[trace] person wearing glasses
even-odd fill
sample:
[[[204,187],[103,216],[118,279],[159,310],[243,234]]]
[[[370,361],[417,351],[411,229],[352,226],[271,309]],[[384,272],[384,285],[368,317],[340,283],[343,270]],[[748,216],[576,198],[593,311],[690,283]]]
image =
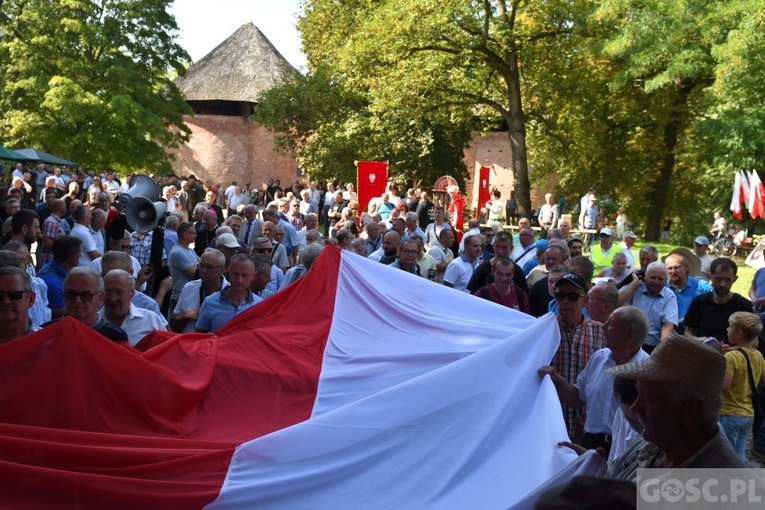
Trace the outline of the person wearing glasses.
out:
[[[613,244],[613,231],[609,228],[602,228],[599,233],[599,244],[593,244],[590,248],[590,259],[595,267],[596,272],[602,271],[612,266],[614,255],[622,251],[621,246]]]
[[[229,284],[224,275],[226,268],[224,255],[219,249],[207,248],[201,257],[199,265],[199,279],[193,280],[185,284],[170,317],[170,325],[173,331],[186,333],[195,331],[199,311],[205,298],[223,289]]]
[[[4,326],[0,330],[0,344],[15,340],[38,329],[30,321],[29,311],[35,300],[35,294],[32,289],[31,278],[24,270],[14,266],[0,267],[0,320]]]
[[[414,241],[410,240],[406,240],[400,243],[398,251],[398,258],[390,264],[390,266],[404,271],[417,276],[421,276],[420,270],[418,265],[416,262],[418,244]]]
[[[109,340],[116,342],[128,342],[127,332],[108,322],[99,312],[103,304],[104,296],[104,287],[103,280],[97,272],[89,268],[81,267],[75,267],[67,275],[64,281],[64,296],[66,313],[64,317],[69,316],[85,324]],[[44,324],[44,328],[57,322],[61,319]]]
[[[579,274],[567,273],[555,282],[555,292],[554,296],[558,309],[558,320],[561,342],[558,350],[553,357],[551,365],[560,376],[569,384],[575,384],[579,373],[584,369],[589,360],[596,351],[605,347],[605,333],[602,324],[585,317],[583,311],[587,303],[587,283]],[[563,403],[563,410],[570,438],[577,440],[582,436],[585,413],[582,409]]]

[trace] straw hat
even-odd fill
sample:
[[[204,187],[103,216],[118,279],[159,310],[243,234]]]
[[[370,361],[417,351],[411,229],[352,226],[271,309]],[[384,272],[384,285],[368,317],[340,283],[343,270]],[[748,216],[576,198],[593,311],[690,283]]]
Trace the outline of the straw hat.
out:
[[[678,381],[708,395],[715,396],[721,395],[726,366],[725,358],[721,353],[697,340],[678,335],[672,335],[661,341],[647,359],[614,367],[607,370],[612,374],[636,380],[659,381]]]
[[[672,255],[679,255],[684,258],[689,268],[688,276],[697,276],[701,271],[701,259],[687,248],[683,247],[680,247],[673,250],[661,259],[666,265],[666,258]]]

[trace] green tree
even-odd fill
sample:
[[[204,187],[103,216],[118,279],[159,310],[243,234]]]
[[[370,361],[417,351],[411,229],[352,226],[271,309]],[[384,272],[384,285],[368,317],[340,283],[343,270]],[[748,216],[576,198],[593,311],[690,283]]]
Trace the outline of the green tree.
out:
[[[173,41],[178,28],[175,19],[166,11],[172,0],[6,0],[0,13],[0,27],[4,35],[0,41],[0,136],[6,144],[39,147],[94,168],[110,167],[125,171],[147,170],[162,171],[170,168],[165,149],[187,139],[190,130],[183,124],[182,115],[190,112],[179,91],[168,78],[169,69],[182,73],[189,58],[185,51]]]
[[[394,0],[375,2],[360,0],[307,0],[299,24],[310,66],[323,65],[355,86],[370,89],[370,108],[374,111],[403,111],[416,118],[426,112],[448,109],[452,116],[485,115],[488,109],[500,115],[507,124],[512,151],[512,167],[521,214],[531,213],[530,188],[526,141],[527,122],[522,91],[522,63],[526,51],[541,41],[570,33],[572,5],[568,2],[534,2],[495,0]]]
[[[325,70],[319,69],[304,76],[297,73],[283,84],[268,91],[263,95],[253,118],[276,134],[276,148],[293,153],[298,163],[315,179],[355,180],[355,160],[380,160],[389,162],[389,176],[400,183],[431,182],[445,173],[444,169],[455,171],[459,180],[463,179],[466,168],[462,160],[463,152],[470,140],[470,124],[443,118],[435,112],[424,118],[412,117],[409,112],[387,111],[375,112],[370,109],[368,90],[357,87],[348,87],[342,76],[333,78]]]

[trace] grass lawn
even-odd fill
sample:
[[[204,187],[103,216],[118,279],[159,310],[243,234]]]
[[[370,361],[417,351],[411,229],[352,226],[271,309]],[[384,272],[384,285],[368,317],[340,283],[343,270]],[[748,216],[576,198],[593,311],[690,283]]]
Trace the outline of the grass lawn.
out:
[[[733,259],[737,262],[738,268],[738,278],[733,287],[733,292],[737,293],[748,299],[748,292],[755,273],[756,269],[749,266],[744,263],[745,257],[738,256]],[[637,253],[643,245],[652,245],[659,251],[660,259],[679,246],[670,244],[639,242],[638,240],[631,250],[637,260]],[[693,247],[687,247],[692,251]]]

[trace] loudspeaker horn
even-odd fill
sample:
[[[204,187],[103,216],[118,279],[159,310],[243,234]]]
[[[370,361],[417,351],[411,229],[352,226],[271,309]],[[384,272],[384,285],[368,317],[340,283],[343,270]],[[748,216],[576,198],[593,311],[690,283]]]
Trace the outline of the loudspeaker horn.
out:
[[[130,188],[119,197],[119,209],[122,210],[134,199],[141,197],[145,198],[152,202],[159,200],[160,196],[160,192],[159,187],[155,181],[149,177],[144,175],[136,175],[132,178]]]
[[[166,212],[166,207],[164,203],[157,201],[153,201],[147,198],[139,196],[131,199],[125,209],[125,215],[128,225],[136,231],[141,232],[147,232],[164,223]]]

